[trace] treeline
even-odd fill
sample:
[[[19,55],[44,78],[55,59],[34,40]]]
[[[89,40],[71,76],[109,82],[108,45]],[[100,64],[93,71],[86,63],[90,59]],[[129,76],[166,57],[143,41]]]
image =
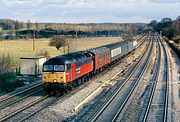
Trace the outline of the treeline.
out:
[[[0,28],[3,30],[18,30],[23,28],[23,22],[20,22],[16,20],[6,19],[0,19]]]
[[[158,22],[155,20],[151,21],[148,25],[150,28],[151,26],[153,30],[158,32],[167,37],[168,39],[175,40],[175,42],[179,43],[180,39],[180,16],[179,16],[174,20],[173,20],[170,18],[164,18],[159,22]]]
[[[29,21],[25,23],[26,22],[20,22],[16,20],[4,19],[0,19],[0,37],[2,37],[5,39],[32,38],[32,37],[39,38],[46,38],[51,37],[55,35],[71,36],[86,37],[93,37],[98,36],[96,37],[105,36],[118,36],[122,34],[134,34],[138,32],[136,31],[144,27],[145,24],[141,23],[133,23],[135,24],[129,23],[84,23],[75,24],[67,23],[37,23],[39,22],[32,23]]]
[[[169,44],[174,51],[175,51],[179,58],[180,58],[180,16],[179,16],[174,20],[173,20],[170,18],[164,18],[159,22],[158,22],[155,20],[151,21],[147,26],[148,26],[150,30],[151,27],[152,30],[157,32],[166,37],[168,38],[164,38]],[[171,40],[173,41],[168,41]]]
[[[79,37],[94,37],[111,36],[118,36],[125,33],[125,31],[121,30],[111,30],[95,31],[80,31],[72,30],[68,31],[60,30],[44,29],[43,30],[27,29],[29,30],[24,30],[18,31],[16,32],[16,36],[20,38],[24,38],[28,37],[33,38],[33,37],[38,38],[47,38],[59,35],[67,36],[76,37],[76,36]]]

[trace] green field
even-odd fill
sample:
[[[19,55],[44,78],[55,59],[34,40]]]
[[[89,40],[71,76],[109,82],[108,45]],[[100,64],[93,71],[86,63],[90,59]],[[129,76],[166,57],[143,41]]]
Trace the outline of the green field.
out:
[[[48,39],[36,39],[35,42],[35,48],[34,52],[32,46],[33,44],[33,43],[32,39],[26,40],[8,40],[0,41],[0,56],[2,56],[3,52],[5,55],[10,54],[10,55],[13,59],[14,65],[13,67],[17,67],[19,65],[20,57],[27,56],[31,56],[42,55],[42,51],[43,52],[47,51],[51,57],[63,54],[63,50],[62,49],[58,50],[54,47],[48,45],[50,38],[46,38]],[[73,48],[73,50],[83,50],[99,46],[111,43],[116,42],[121,40],[121,37],[99,37],[95,38],[84,38],[70,39],[70,48]],[[77,49],[76,47],[77,44]],[[67,48],[66,51],[67,53]]]

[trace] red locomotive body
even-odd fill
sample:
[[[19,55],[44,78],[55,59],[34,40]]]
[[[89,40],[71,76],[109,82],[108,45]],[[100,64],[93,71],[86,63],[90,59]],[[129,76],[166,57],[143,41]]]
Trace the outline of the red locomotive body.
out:
[[[68,54],[70,55],[77,61],[70,63],[70,69],[68,73],[66,73],[66,82],[70,82],[75,80],[93,71],[93,63],[92,56],[88,53],[87,53],[84,55],[75,53],[73,54]]]

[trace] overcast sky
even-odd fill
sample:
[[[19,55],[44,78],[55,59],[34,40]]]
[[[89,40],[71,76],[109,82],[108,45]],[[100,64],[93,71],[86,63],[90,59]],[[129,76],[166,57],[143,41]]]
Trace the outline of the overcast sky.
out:
[[[0,0],[0,19],[6,18],[10,19],[14,19],[22,21],[27,22],[28,18],[32,22],[55,22],[59,23],[63,22],[68,23],[88,23],[90,22],[94,23],[99,22],[97,23],[106,22],[125,23],[134,22],[132,23],[139,22],[149,22],[154,19],[159,20],[165,17],[169,17],[173,19],[177,18],[180,14],[180,0]]]

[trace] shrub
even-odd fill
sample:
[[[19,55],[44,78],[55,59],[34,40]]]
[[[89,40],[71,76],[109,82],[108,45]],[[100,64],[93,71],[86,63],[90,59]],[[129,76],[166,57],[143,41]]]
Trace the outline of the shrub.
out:
[[[66,40],[64,37],[56,36],[52,38],[49,43],[49,46],[54,46],[58,49],[57,50],[61,49],[59,48],[67,45]]]
[[[10,72],[8,73],[0,74],[0,88],[1,92],[10,92],[14,90],[18,87],[19,87],[23,86],[25,82],[32,82],[38,79],[35,77],[16,77],[16,76],[15,74],[11,72],[10,74]]]
[[[25,81],[19,80],[17,79],[15,74],[13,73],[3,73],[5,74],[0,74],[0,88],[1,90],[6,92],[10,92],[14,90],[15,90],[16,87],[20,87],[24,85],[23,81],[24,82]]]
[[[1,57],[0,55],[0,73],[3,74],[9,72],[13,71],[12,70],[12,67],[11,67],[13,63],[13,58],[9,55],[10,54],[6,55],[3,53]]]

